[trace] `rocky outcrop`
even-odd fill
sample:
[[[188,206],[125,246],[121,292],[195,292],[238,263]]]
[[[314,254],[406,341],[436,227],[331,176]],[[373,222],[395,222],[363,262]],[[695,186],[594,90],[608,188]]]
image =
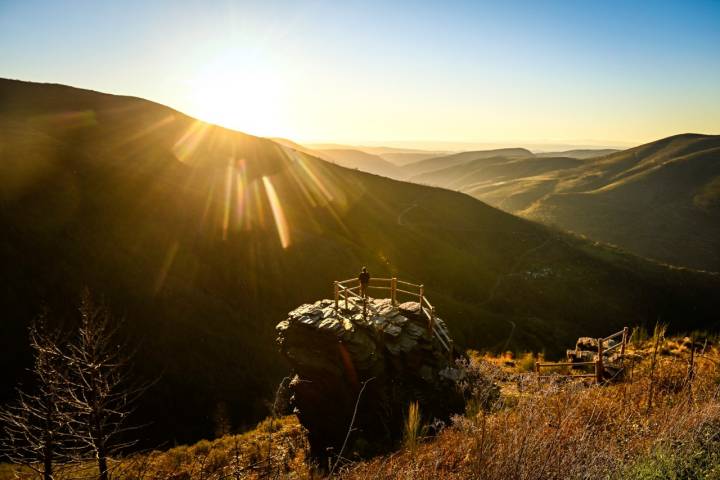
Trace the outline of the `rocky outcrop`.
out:
[[[438,319],[432,332],[417,302],[408,302],[394,307],[389,299],[368,300],[364,316],[362,301],[350,299],[347,305],[341,300],[338,310],[331,299],[303,305],[289,313],[288,318],[277,325],[278,339],[282,354],[290,364],[295,374],[289,386],[292,396],[291,403],[301,422],[308,430],[312,455],[316,457],[338,455],[357,407],[353,428],[344,456],[373,454],[395,447],[402,438],[402,425],[409,403],[417,401],[425,421],[444,419],[463,409],[463,399],[455,385],[462,374],[455,366],[454,356],[437,337],[437,333],[448,335],[444,321]]]

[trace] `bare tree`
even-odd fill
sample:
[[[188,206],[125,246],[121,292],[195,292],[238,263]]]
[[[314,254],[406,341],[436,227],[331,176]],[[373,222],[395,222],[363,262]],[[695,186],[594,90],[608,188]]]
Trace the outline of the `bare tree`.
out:
[[[129,426],[127,420],[133,409],[134,401],[148,386],[133,387],[130,381],[129,363],[131,356],[118,341],[118,322],[114,320],[105,307],[93,303],[90,295],[87,291],[82,294],[80,309],[81,321],[76,335],[60,353],[68,365],[63,400],[71,411],[70,432],[72,437],[96,458],[100,480],[109,480],[108,458],[112,453],[135,444],[136,440],[128,440],[124,434],[139,427]]]
[[[0,410],[0,421],[2,425],[3,441],[0,445],[0,454],[13,463],[22,465],[36,472],[46,480],[53,480],[56,463],[67,460],[72,452],[72,448],[68,442],[68,416],[61,398],[65,388],[62,362],[57,345],[58,337],[57,333],[48,333],[43,316],[32,324],[29,330],[30,343],[34,356],[34,364],[31,370],[37,385],[31,393],[18,388],[16,401]]]

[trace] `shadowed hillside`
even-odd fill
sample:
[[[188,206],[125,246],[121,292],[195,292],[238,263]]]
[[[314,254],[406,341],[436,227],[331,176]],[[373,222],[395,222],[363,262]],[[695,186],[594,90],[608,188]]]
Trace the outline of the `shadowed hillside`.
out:
[[[286,372],[274,344],[274,325],[292,309],[309,300],[330,296],[332,280],[351,276],[363,263],[377,276],[395,275],[424,284],[458,344],[498,350],[528,348],[556,353],[580,334],[600,335],[629,321],[653,323],[659,318],[678,328],[717,327],[718,276],[660,266],[606,247],[597,246],[497,210],[467,195],[393,180],[340,167],[266,140],[202,123],[166,107],[139,99],[104,94],[62,86],[0,80],[0,252],[4,330],[0,344],[0,360],[3,370],[2,401],[30,362],[25,340],[29,321],[47,307],[55,321],[72,321],[82,287],[105,299],[114,315],[127,318],[125,333],[137,342],[137,375],[161,378],[140,404],[139,420],[153,420],[143,435],[149,443],[185,441],[213,435],[215,419],[226,414],[235,429],[264,416],[276,383]]]

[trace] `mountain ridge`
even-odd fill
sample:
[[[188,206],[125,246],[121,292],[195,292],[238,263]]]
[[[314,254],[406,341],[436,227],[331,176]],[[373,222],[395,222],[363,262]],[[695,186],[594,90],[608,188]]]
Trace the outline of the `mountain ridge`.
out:
[[[720,270],[720,224],[720,215],[715,207],[717,194],[714,185],[720,182],[720,136],[688,133],[672,136],[625,150],[596,157],[563,161],[558,158],[538,156],[513,160],[498,158],[489,166],[478,160],[465,162],[413,176],[409,180],[463,191],[504,210],[605,242],[619,245],[637,254],[667,263],[714,271]]]

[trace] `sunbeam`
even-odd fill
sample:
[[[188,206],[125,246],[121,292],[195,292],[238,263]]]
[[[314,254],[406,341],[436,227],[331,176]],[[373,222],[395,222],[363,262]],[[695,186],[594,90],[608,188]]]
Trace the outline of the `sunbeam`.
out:
[[[274,187],[269,177],[265,176],[263,178],[263,182],[268,200],[270,204],[275,224],[282,247],[285,249],[291,245],[289,229],[282,206]]]
[[[173,152],[177,159],[184,163],[190,162],[191,157],[202,141],[211,125],[200,121],[195,121],[173,146]]]

